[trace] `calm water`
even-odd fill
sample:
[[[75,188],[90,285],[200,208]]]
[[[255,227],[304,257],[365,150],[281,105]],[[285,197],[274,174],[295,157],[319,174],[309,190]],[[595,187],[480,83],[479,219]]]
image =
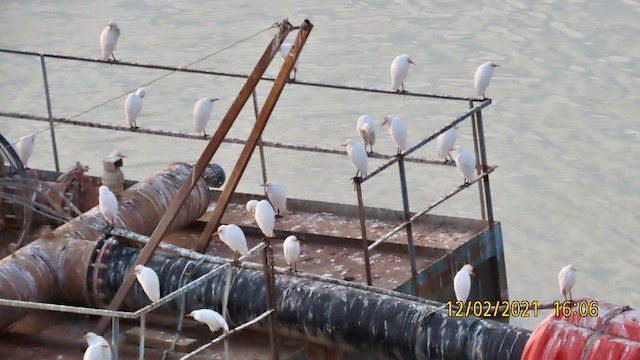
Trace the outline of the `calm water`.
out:
[[[580,269],[573,295],[593,297],[604,301],[640,307],[639,215],[640,141],[638,115],[640,108],[640,50],[638,46],[640,3],[636,1],[486,1],[451,2],[447,1],[325,1],[321,6],[295,1],[250,1],[218,2],[170,1],[104,2],[86,1],[3,1],[0,5],[0,47],[7,48],[99,57],[98,36],[108,20],[115,19],[123,30],[115,55],[124,60],[181,66],[265,28],[286,15],[296,24],[308,17],[315,25],[301,58],[299,79],[389,88],[388,66],[396,55],[409,53],[418,66],[411,69],[406,85],[409,90],[470,96],[473,73],[479,64],[490,59],[501,64],[486,94],[495,102],[484,114],[490,164],[500,165],[492,180],[496,219],[502,221],[511,299],[549,302],[559,298],[556,273],[568,262]],[[348,136],[355,136],[354,121],[365,111],[379,120],[386,114],[401,116],[409,129],[410,141],[418,141],[466,110],[464,103],[342,92],[291,86],[286,88],[266,130],[265,139],[337,148]],[[63,169],[78,160],[92,167],[92,174],[101,174],[101,158],[116,147],[130,156],[124,170],[128,178],[142,178],[171,161],[194,162],[206,143],[59,126],[56,131]],[[74,62],[47,60],[54,116],[71,116],[158,77],[164,72]],[[144,127],[192,132],[191,108],[197,99],[207,96],[220,97],[208,128],[211,134],[243,83],[232,79],[176,74],[148,87],[139,124]],[[354,169],[346,158],[303,154],[267,149],[269,177],[285,185],[290,196],[355,203],[356,199],[348,180]],[[0,110],[46,114],[38,59],[0,54]],[[462,181],[454,168],[408,166],[412,210],[417,211]],[[273,33],[273,29],[199,64],[195,68],[249,73]],[[365,201],[368,205],[401,208],[397,171],[391,169],[365,186]],[[442,214],[479,217],[476,189],[458,196],[438,210]],[[0,118],[0,131],[15,138],[44,129],[45,123]],[[80,119],[123,124],[122,99],[84,115]],[[52,168],[51,143],[46,133],[39,136],[30,167]],[[252,162],[238,190],[258,193],[260,177],[258,163]],[[253,122],[252,108],[246,107],[229,136],[246,137]],[[214,160],[230,170],[241,147],[225,144]],[[387,133],[379,131],[376,152],[395,152]],[[459,132],[459,143],[471,147],[471,129],[466,122]],[[515,324],[533,328],[539,319],[513,319]],[[422,149],[420,156],[434,157],[435,144]],[[275,76],[282,61],[276,59],[266,74]],[[258,89],[261,101],[266,97],[269,82]]]

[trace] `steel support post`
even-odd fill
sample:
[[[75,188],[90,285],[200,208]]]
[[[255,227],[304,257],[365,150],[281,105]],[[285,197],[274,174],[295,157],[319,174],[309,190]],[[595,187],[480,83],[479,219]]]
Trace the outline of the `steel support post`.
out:
[[[480,165],[480,156],[478,148],[478,142],[477,127],[476,118],[475,114],[471,114],[474,147],[474,151],[476,162],[476,174],[479,175],[483,172]],[[486,220],[485,200],[483,191],[482,182],[478,182],[479,200],[480,198],[481,214],[482,220]],[[473,109],[474,105],[473,101],[470,98],[469,105],[470,109]]]
[[[45,57],[41,53],[40,59],[42,71],[46,101],[47,106],[49,123],[50,127],[50,132],[52,143],[52,147],[56,172],[60,172],[59,162],[56,141],[55,132],[53,122],[52,110],[49,90],[47,74],[45,61]]]
[[[401,190],[403,205],[404,217],[405,221],[409,221],[411,217],[409,203],[405,169],[403,156],[399,155],[400,157],[398,164],[400,178]],[[406,230],[408,245],[408,252],[409,254],[412,279],[415,279],[417,276],[417,268],[415,258],[415,253],[411,221],[406,226]],[[415,295],[416,290],[414,285],[413,294]]]
[[[360,223],[362,236],[362,246],[364,255],[365,265],[367,283],[370,287],[372,284],[372,279],[370,265],[370,261],[366,228],[365,220],[364,207],[363,202],[361,185],[360,178],[356,177],[354,179],[356,187],[358,203]]]

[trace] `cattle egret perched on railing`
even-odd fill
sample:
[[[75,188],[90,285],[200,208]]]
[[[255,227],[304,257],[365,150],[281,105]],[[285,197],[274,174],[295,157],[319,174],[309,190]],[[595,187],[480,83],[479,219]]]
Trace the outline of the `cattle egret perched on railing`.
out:
[[[264,187],[267,195],[271,203],[276,211],[277,217],[280,217],[284,214],[286,214],[286,207],[287,197],[283,186],[277,183],[271,182],[265,182],[267,183],[260,185]]]
[[[256,207],[259,202],[258,200],[249,200],[246,204],[245,208],[250,217],[251,218],[255,220],[255,211]]]
[[[457,135],[456,127],[452,127],[443,133],[438,136],[437,141],[437,152],[438,158],[444,159],[446,164],[448,161],[447,157],[453,161],[450,154],[451,149],[455,146]]]
[[[105,338],[96,334],[92,332],[89,332],[82,336],[86,341],[88,346],[90,346],[99,342],[104,342],[108,343]]]
[[[404,54],[396,57],[392,63],[390,68],[390,72],[393,91],[401,92],[405,92],[404,86],[404,82],[408,73],[409,68],[410,64],[415,65],[409,55]]]
[[[368,172],[367,173],[368,161],[368,156],[365,147],[361,143],[357,142],[352,139],[348,139],[341,145],[346,148],[347,154],[351,160],[357,168],[357,171],[355,177],[362,176],[366,176]]]
[[[470,264],[466,264],[458,271],[454,278],[454,290],[457,300],[462,302],[464,304],[467,300],[470,292],[471,286],[471,276],[474,275],[473,268]]]
[[[282,43],[279,49],[279,52],[284,61],[289,54],[293,46],[293,44],[289,43]],[[293,69],[293,76],[292,80],[296,79],[297,72],[299,64],[299,58],[295,63]]]
[[[262,231],[265,236],[270,238],[274,237],[275,213],[273,208],[269,201],[265,200],[260,200],[256,207],[255,214],[255,219],[259,227]]]
[[[474,96],[486,98],[484,94],[489,84],[493,74],[495,67],[500,67],[500,65],[492,62],[486,62],[479,66],[476,71],[474,77]]]
[[[573,301],[572,299],[571,290],[575,284],[576,278],[575,272],[578,271],[573,265],[567,265],[560,270],[558,277],[559,287],[562,294],[567,301],[567,293],[569,296],[569,300]]]
[[[398,148],[398,154],[409,149],[409,144],[407,138],[407,132],[405,127],[401,119],[396,117],[385,116],[384,120],[380,126],[387,126],[389,133],[396,144]]]
[[[101,213],[105,219],[107,223],[107,227],[114,227],[115,223],[118,213],[118,202],[115,196],[107,186],[103,185],[99,187],[99,209]]]
[[[15,149],[24,167],[26,168],[28,161],[32,155],[35,144],[35,134],[30,134],[24,136],[20,138],[16,144]]]
[[[234,224],[229,224],[227,225],[220,225],[217,230],[212,236],[218,235],[221,241],[226,244],[229,248],[235,252],[234,262],[238,263],[240,255],[246,256],[249,251],[247,245],[247,241],[244,233],[241,228]]]
[[[160,300],[160,289],[159,280],[158,276],[154,270],[150,268],[143,265],[136,265],[134,269],[138,282],[139,282],[148,298],[154,303]]]
[[[120,35],[120,30],[116,23],[111,19],[101,33],[100,38],[100,45],[103,57],[102,60],[107,60],[112,56],[114,61],[117,61],[113,53],[115,49],[117,41]]]
[[[197,101],[194,107],[193,111],[193,115],[195,130],[198,133],[203,132],[203,137],[206,138],[207,137],[206,130],[206,125],[210,118],[212,110],[213,102],[214,102],[220,99],[211,97],[209,98],[203,98]]]
[[[195,310],[188,314],[187,317],[192,317],[197,321],[203,323],[208,326],[211,332],[214,332],[221,328],[226,332],[230,331],[227,323],[224,318],[220,314],[215,311],[208,309],[198,309],[200,310]]]
[[[365,114],[361,116],[357,121],[356,131],[363,141],[365,145],[365,150],[367,145],[371,146],[370,147],[370,154],[374,153],[373,152],[372,147],[375,143],[375,136],[376,138],[375,128],[376,128],[373,120],[370,116]]]
[[[476,161],[475,156],[471,153],[465,148],[464,148],[459,145],[455,145],[451,151],[453,151],[453,156],[456,166],[465,179],[464,183],[467,184],[475,180],[476,174]]]
[[[300,256],[301,251],[300,248],[300,240],[298,240],[296,236],[290,234],[283,243],[284,257],[287,263],[290,267],[290,271],[297,271],[297,262]]]
[[[111,360],[112,358],[111,349],[109,343],[105,341],[99,341],[94,344],[90,345],[85,351],[83,358],[83,360]]]
[[[125,102],[125,108],[124,106],[126,120],[132,130],[139,128],[137,125],[136,120],[141,110],[142,106],[142,99],[146,94],[146,90],[143,86],[134,92],[129,94]]]

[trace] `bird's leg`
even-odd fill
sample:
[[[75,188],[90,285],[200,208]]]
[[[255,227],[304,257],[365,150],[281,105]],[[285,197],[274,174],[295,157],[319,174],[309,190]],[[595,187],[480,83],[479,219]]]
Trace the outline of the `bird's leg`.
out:
[[[242,265],[241,264],[241,262],[239,260],[239,253],[237,252],[235,252],[234,260],[233,263],[238,266]]]
[[[282,218],[283,216],[280,212],[279,207],[277,210],[277,213],[275,217],[278,218]]]
[[[297,73],[297,71],[294,66],[293,73],[293,79],[292,77],[291,81],[295,81],[296,79]]]
[[[571,304],[573,305],[573,303],[571,291],[569,291],[569,296]]]
[[[118,62],[118,61],[115,57],[114,53],[112,51],[111,55],[113,59],[114,62]]]
[[[405,93],[407,91],[404,89],[404,85],[402,82],[401,86],[402,88],[401,93]]]
[[[448,158],[445,158],[445,163],[447,163],[447,161],[455,162],[454,161],[451,155],[452,154],[447,154]]]
[[[294,268],[294,273],[297,272],[297,262],[294,262],[294,266],[293,264]]]

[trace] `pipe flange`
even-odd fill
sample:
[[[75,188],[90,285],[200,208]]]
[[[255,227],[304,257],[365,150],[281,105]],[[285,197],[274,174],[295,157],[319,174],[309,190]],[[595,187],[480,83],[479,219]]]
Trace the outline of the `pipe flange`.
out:
[[[111,255],[113,247],[118,244],[118,241],[112,237],[107,239],[104,235],[97,241],[89,262],[89,268],[87,272],[87,278],[88,300],[89,304],[93,307],[99,307],[103,308],[109,305],[105,293],[103,276],[104,272],[107,267],[106,262]]]

